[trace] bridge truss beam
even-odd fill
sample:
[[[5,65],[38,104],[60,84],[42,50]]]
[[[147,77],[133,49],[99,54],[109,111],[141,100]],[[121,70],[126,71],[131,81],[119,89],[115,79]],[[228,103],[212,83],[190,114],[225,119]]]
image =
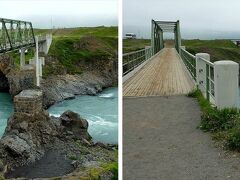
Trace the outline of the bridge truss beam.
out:
[[[176,50],[180,53],[181,39],[180,29],[180,25],[179,21],[174,22],[172,21],[156,21],[152,20],[152,31],[151,40],[151,44],[153,48],[153,54],[155,54],[163,48],[164,48],[164,46],[163,33],[166,32],[174,33],[175,39],[175,46]]]
[[[35,38],[33,30],[32,23],[30,22],[16,20],[6,19],[0,18],[0,53],[6,52],[10,51],[15,50],[26,47],[30,47],[35,46]]]

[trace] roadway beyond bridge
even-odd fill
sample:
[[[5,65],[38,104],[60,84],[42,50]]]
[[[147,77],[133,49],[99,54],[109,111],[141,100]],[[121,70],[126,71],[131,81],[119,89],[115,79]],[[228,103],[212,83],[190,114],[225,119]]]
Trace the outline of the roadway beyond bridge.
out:
[[[123,88],[123,96],[168,96],[173,95],[186,94],[192,90],[193,90],[194,86],[193,80],[190,77],[182,61],[175,48],[165,48],[160,51],[160,53],[153,58],[139,71],[131,78],[124,83]]]

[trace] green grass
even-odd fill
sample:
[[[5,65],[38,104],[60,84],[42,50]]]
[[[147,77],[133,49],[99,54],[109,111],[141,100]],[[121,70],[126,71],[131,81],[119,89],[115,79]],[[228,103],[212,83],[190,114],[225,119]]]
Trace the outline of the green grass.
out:
[[[142,49],[144,49],[146,45],[147,46],[150,46],[151,44],[151,40],[149,39],[124,39],[123,42],[123,53],[125,53],[135,51]]]
[[[76,28],[54,29],[34,29],[35,34],[40,34],[53,33],[53,41],[48,54],[51,58],[46,64],[43,70],[43,76],[46,77],[50,75],[63,74],[67,73],[70,74],[80,74],[88,69],[89,70],[98,67],[99,71],[103,71],[106,64],[108,64],[111,59],[117,59],[118,41],[118,27],[108,27],[101,26],[97,27],[80,27]]]
[[[68,159],[74,161],[72,160],[77,160],[77,156],[74,154],[69,154],[68,157]]]
[[[97,42],[97,47],[92,49],[77,47],[81,43],[83,36],[82,38],[68,37],[63,37],[54,39],[50,49],[48,55],[53,57],[53,58],[57,59],[57,63],[53,63],[49,62],[49,66],[45,67],[43,72],[44,76],[51,74],[63,74],[62,70],[67,72],[65,73],[72,74],[80,74],[85,70],[84,66],[90,66],[96,62],[96,61],[100,62],[101,61],[106,61],[110,58],[114,58],[115,56],[114,52],[116,47],[113,43],[117,44],[117,39],[113,38],[93,38],[93,40]],[[86,46],[92,46],[87,44]],[[89,38],[90,41],[92,38]],[[104,62],[101,63],[104,64]]]
[[[234,43],[229,40],[203,40],[196,39],[192,40],[182,40],[182,44],[185,46],[194,47],[200,47],[217,48],[235,48],[237,47]]]
[[[199,128],[203,130],[203,131],[210,132],[213,134],[213,138],[216,140],[223,142],[224,145],[230,149],[235,150],[240,150],[240,114],[238,109],[234,108],[228,108],[222,109],[220,110],[215,107],[214,107],[205,99],[199,89],[194,91],[188,94],[189,97],[197,98],[198,101],[202,111],[201,122],[199,126]]]
[[[78,37],[87,36],[104,37],[108,37],[117,38],[118,36],[118,27],[114,26],[115,27],[110,27],[100,26],[98,27],[82,27],[70,28],[52,29],[34,29],[35,34],[41,34],[52,33],[54,37],[54,38],[63,37]]]
[[[200,40],[196,39],[194,40],[183,40],[182,43],[183,46],[186,46],[186,50],[193,54],[200,53],[209,53],[211,58],[212,63],[213,62],[221,60],[232,60],[236,62],[240,62],[240,48],[235,45],[234,43],[229,40]]]
[[[112,172],[114,176],[113,175],[112,180],[118,180],[118,163],[116,162],[111,162],[109,163],[103,163],[99,166],[101,167],[96,168],[92,168],[88,170],[89,176],[92,178],[90,179],[98,180],[100,175],[104,173],[104,172],[108,172],[108,171]]]

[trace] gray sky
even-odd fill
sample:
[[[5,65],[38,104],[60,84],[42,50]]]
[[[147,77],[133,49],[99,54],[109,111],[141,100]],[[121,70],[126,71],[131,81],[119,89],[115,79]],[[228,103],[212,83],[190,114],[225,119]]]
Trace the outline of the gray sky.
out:
[[[24,20],[31,21],[35,28],[50,28],[52,23],[56,27],[65,27],[88,26],[99,26],[103,25],[108,26],[114,26],[118,25],[118,0],[0,0],[0,7],[1,5],[0,16],[2,18],[7,18]]]
[[[216,38],[240,38],[240,0],[123,0],[123,33],[131,32],[135,33],[140,37],[150,37],[150,27],[151,19],[158,20],[168,20],[173,21],[180,20],[181,32],[183,38],[215,39]]]

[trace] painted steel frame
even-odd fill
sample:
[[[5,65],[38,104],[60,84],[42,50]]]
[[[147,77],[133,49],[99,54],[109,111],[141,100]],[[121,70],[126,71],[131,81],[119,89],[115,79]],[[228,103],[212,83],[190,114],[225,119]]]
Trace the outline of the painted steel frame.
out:
[[[10,51],[15,50],[26,47],[31,47],[35,46],[36,42],[35,43],[35,38],[33,29],[32,24],[31,22],[16,20],[0,18],[0,53],[2,53]]]
[[[179,54],[181,53],[180,49],[181,45],[181,39],[180,28],[180,24],[179,20],[175,22],[173,21],[158,21],[152,20],[151,27],[151,45],[153,49],[153,55],[157,53],[159,51],[164,48],[164,44],[163,35],[164,32],[170,32],[174,33],[175,41],[175,47]]]

